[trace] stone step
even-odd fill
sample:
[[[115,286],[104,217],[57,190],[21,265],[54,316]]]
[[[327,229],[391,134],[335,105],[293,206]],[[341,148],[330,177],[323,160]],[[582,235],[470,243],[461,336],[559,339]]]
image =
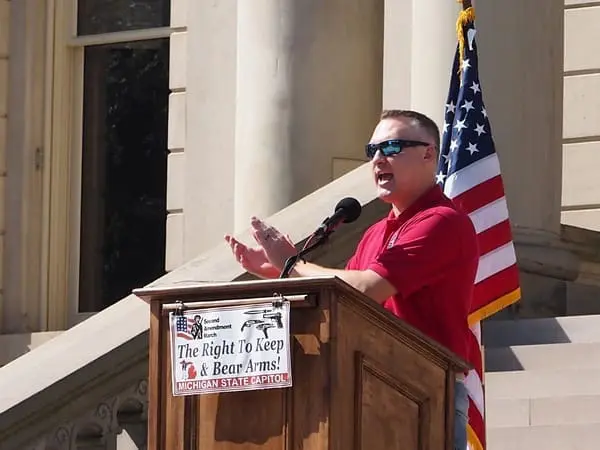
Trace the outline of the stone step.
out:
[[[598,450],[600,443],[600,423],[589,423],[580,425],[537,426],[527,427],[501,428],[487,430],[487,450],[594,450]]]
[[[504,399],[487,398],[486,403],[486,425],[488,429],[495,428],[537,426],[564,425],[569,424],[574,425],[592,423],[600,423],[600,395],[582,395],[577,396],[524,399]]]
[[[573,316],[550,318],[505,320],[489,320],[485,321],[482,328],[483,338],[483,344],[486,348],[499,347],[507,347],[521,345],[555,344],[564,343],[600,343],[600,315],[582,315],[580,316]]]
[[[565,344],[528,345],[494,348],[485,348],[484,354],[485,358],[485,368],[486,372],[551,369],[557,369],[576,368],[581,369],[600,368],[600,343],[586,343],[574,344]]]
[[[574,368],[569,369],[493,372],[486,373],[485,380],[486,398],[490,399],[495,398],[520,399],[578,396],[583,395],[600,395],[600,369],[584,369]]]

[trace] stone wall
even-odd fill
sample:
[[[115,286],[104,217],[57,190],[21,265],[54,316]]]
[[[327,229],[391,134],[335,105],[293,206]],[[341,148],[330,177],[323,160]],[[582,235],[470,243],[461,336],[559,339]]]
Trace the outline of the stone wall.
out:
[[[600,231],[600,179],[597,175],[600,161],[600,5],[597,1],[585,0],[565,0],[564,102],[562,222],[569,225]]]

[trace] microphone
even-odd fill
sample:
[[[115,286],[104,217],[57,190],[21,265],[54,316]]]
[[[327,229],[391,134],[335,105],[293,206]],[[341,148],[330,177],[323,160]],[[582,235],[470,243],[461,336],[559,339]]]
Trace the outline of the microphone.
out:
[[[315,232],[315,236],[319,237],[328,235],[343,223],[350,223],[355,221],[360,216],[362,209],[361,204],[354,198],[348,197],[339,201],[335,207],[334,214],[330,217],[326,218]]]
[[[354,198],[347,197],[339,201],[335,208],[334,213],[331,217],[327,217],[313,234],[309,238],[300,252],[295,255],[288,258],[280,274],[280,278],[287,278],[290,272],[299,259],[324,243],[332,232],[343,223],[350,223],[356,220],[360,216],[362,208],[359,202]],[[313,238],[316,238],[316,242],[312,243]]]

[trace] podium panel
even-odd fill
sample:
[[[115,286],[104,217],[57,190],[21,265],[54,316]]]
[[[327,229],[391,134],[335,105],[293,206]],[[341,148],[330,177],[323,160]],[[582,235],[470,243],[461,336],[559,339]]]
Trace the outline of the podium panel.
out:
[[[404,340],[375,318],[367,320],[356,305],[342,300],[333,306],[337,318],[335,335],[337,336],[335,395],[332,400],[342,415],[342,423],[338,424],[338,429],[356,431],[354,436],[342,433],[337,437],[342,440],[342,448],[359,448],[367,450],[371,448],[392,449],[445,449],[445,441],[447,416],[446,405],[448,374],[443,368],[432,364],[413,347],[411,340]]]
[[[336,278],[306,279],[244,282],[159,289],[155,288],[135,290],[135,294],[149,301],[151,306],[149,390],[150,400],[148,450],[281,450],[285,449],[324,450],[396,450],[452,450],[455,372],[467,369],[466,363],[390,314],[381,307]],[[292,387],[176,397],[172,393],[171,350],[167,307],[177,301],[184,307],[201,304],[208,308],[224,301],[232,303],[272,297],[274,293],[298,299],[291,302],[290,318]]]

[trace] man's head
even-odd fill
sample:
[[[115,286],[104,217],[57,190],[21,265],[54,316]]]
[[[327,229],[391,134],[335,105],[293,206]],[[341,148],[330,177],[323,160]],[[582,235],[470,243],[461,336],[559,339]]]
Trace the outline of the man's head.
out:
[[[369,142],[366,148],[367,156],[371,159],[374,179],[376,184],[379,198],[394,205],[400,211],[408,206],[434,184],[440,144],[440,135],[438,126],[428,117],[418,112],[407,110],[384,110]]]

